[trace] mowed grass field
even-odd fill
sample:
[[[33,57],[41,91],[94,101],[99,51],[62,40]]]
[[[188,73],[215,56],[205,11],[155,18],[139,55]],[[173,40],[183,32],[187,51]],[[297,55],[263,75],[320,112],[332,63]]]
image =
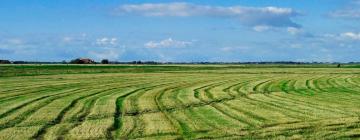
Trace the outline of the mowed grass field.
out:
[[[102,66],[31,65],[6,65],[0,67],[0,139],[170,139],[319,139],[341,139],[360,138],[360,69],[353,65],[346,68],[336,68],[332,65],[326,66],[273,66],[215,65],[133,66],[129,65],[115,66],[110,65]]]

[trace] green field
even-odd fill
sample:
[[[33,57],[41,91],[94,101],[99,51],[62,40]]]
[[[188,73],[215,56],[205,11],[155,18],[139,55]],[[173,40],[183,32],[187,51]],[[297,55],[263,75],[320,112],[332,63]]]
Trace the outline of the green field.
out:
[[[338,68],[334,65],[168,65],[142,65],[138,66],[124,65],[89,65],[85,66],[75,65],[2,65],[0,69],[0,140],[13,139],[283,139],[343,139],[360,138],[360,69],[350,65]]]

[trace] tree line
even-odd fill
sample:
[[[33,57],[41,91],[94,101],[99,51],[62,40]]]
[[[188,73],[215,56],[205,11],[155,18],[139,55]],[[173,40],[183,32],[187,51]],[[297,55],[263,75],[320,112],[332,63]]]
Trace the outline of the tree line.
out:
[[[87,58],[77,58],[69,61],[53,62],[45,62],[25,61],[16,61],[4,60],[0,60],[0,64],[206,64],[210,65],[213,64],[296,64],[337,64],[339,67],[339,64],[360,64],[360,62],[349,62],[345,63],[335,62],[305,62],[285,61],[273,61],[253,62],[167,62],[147,61],[140,61],[142,60],[125,62],[121,61],[111,61],[107,59],[102,59],[101,61],[97,62],[91,59]]]

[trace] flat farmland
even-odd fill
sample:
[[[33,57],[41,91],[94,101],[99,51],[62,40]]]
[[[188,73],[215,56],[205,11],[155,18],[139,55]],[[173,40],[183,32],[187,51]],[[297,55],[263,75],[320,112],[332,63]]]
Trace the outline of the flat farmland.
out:
[[[110,65],[101,66],[33,65],[5,65],[0,67],[0,139],[284,139],[341,139],[360,138],[360,69],[355,66],[343,66],[346,68],[336,68],[332,65],[280,66],[214,65],[187,65],[151,66],[143,65],[139,66],[125,65],[120,66]]]

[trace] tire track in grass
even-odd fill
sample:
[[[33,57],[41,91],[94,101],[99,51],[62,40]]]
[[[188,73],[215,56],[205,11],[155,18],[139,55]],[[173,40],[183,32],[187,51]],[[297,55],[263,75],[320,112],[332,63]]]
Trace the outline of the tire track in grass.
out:
[[[237,108],[234,107],[229,104],[230,103],[224,102],[223,104],[230,108],[234,110],[242,113],[247,116],[251,116],[249,117],[254,118],[262,122],[264,122],[268,120],[268,119],[265,118],[254,114],[250,112],[243,109]],[[240,85],[245,84],[253,80],[246,80],[248,81],[244,81],[230,86],[224,89],[223,88],[223,92],[227,92],[228,94],[234,98],[237,98],[237,96],[230,93],[232,89],[238,86],[242,86]]]
[[[321,79],[325,79],[324,78],[328,79],[328,77],[326,76],[324,76],[320,78],[319,79],[314,81],[314,83],[313,83],[315,88],[319,90],[321,92],[328,92],[320,86]]]
[[[44,107],[54,101],[64,97],[69,96],[72,94],[67,92],[66,91],[66,95],[64,92],[64,96],[62,93],[60,96],[55,96],[42,102],[43,103],[37,103],[36,107],[30,109],[26,111],[20,115],[16,117],[12,120],[7,122],[7,123],[1,125],[0,127],[0,131],[7,128],[13,127],[17,124],[21,123],[22,122],[29,116],[38,110]],[[80,92],[81,92],[81,90],[77,91]]]
[[[11,110],[5,114],[3,115],[2,113],[2,117],[5,117],[12,114],[13,112],[14,114],[14,111],[18,110],[31,104],[37,103],[37,102],[45,100],[44,102],[46,102],[48,104],[52,102],[54,100],[61,99],[59,98],[65,97],[70,95],[72,93],[67,93],[69,92],[73,92],[77,93],[77,91],[80,91],[85,89],[87,87],[84,87],[80,88],[75,89],[77,90],[71,91],[70,91],[62,93],[50,95],[46,95],[46,97],[42,98],[41,96],[40,99],[36,99],[32,101],[26,103],[17,107],[14,108],[16,109]],[[31,111],[27,111],[30,113],[25,113],[23,114],[30,115],[35,111],[37,110],[31,109]],[[17,120],[21,122],[21,121],[25,119],[23,116],[25,115],[21,115],[21,117],[19,117],[23,119],[15,119]],[[44,106],[42,106],[35,107],[39,109],[47,105],[45,104],[42,105]],[[2,130],[1,128],[0,126],[0,130]],[[61,96],[64,95],[66,96]],[[52,101],[47,101],[50,100]],[[58,96],[60,97],[57,97]]]
[[[205,94],[213,101],[221,102],[226,101],[224,99],[220,99],[216,100],[211,96],[209,97],[208,95],[212,93],[209,93],[209,90],[216,87],[216,86],[220,86],[229,82],[235,81],[236,79],[234,80],[228,80],[224,82],[220,82],[213,84],[205,86],[195,89],[194,90],[194,94],[196,93],[200,94],[200,91],[198,90],[204,89],[204,92],[208,94]],[[247,121],[243,119],[237,117],[224,111],[217,106],[213,104],[209,104],[212,108],[216,110],[220,113],[230,118],[239,122],[247,125],[251,127],[254,126],[254,125]],[[200,101],[206,104],[208,102],[200,98],[198,98]],[[226,100],[231,100],[232,99],[228,99]]]
[[[355,94],[358,94],[359,91],[352,89],[350,89],[342,84],[339,84],[337,80],[335,78],[333,81],[334,85],[336,85],[336,86],[341,88],[341,90],[342,88],[344,92]],[[346,79],[343,80],[346,82]],[[340,80],[339,78],[338,80]]]
[[[194,94],[195,97],[202,102],[203,105],[209,105],[220,112],[222,114],[238,121],[243,123],[247,123],[245,121],[241,120],[237,119],[239,118],[234,118],[234,116],[229,116],[229,114],[214,106],[213,104],[215,103],[224,102],[230,100],[235,99],[234,97],[230,95],[230,96],[234,98],[228,99],[218,100],[210,102],[208,102],[204,100],[200,99],[199,95],[200,93],[199,89],[200,90],[209,87],[215,87],[231,81],[235,81],[233,80],[228,80],[230,81],[222,82],[215,83],[208,85],[207,85],[197,88],[193,90]],[[209,122],[211,121],[206,121],[206,125],[207,124],[213,127],[214,128],[218,128],[216,127],[211,123]],[[193,113],[192,114],[196,112],[189,110]],[[207,119],[205,118],[204,118],[205,120]],[[208,88],[207,91],[209,90]]]
[[[137,81],[133,83],[129,83],[129,85],[125,86],[117,87],[113,88],[109,88],[105,90],[100,91],[89,95],[82,96],[72,101],[67,107],[62,110],[55,120],[50,122],[42,128],[44,130],[41,130],[41,134],[40,136],[36,136],[39,138],[37,139],[42,139],[46,132],[46,130],[62,122],[63,122],[64,117],[67,112],[78,104],[79,101],[84,99],[99,95],[99,94],[104,93],[121,88],[124,88],[134,86],[131,84],[135,84],[140,81]],[[80,125],[83,121],[85,121],[86,116],[90,113],[90,109],[92,108],[86,108],[86,106],[83,106],[85,107],[81,109],[80,112],[81,115],[74,119],[78,121],[75,123],[75,127],[76,126]],[[118,85],[115,83],[111,83],[109,84],[100,86],[100,87],[97,88],[106,87],[110,87]],[[90,100],[90,104],[88,105],[92,106],[95,102],[96,98],[95,100]],[[70,130],[65,130],[61,132],[59,133],[62,133],[64,135]],[[56,139],[61,139],[64,137],[59,137]],[[35,134],[34,137],[36,137]]]
[[[305,83],[305,85],[307,89],[306,88],[307,92],[306,94],[312,96],[316,93],[316,91],[311,85],[311,84],[313,81],[314,80],[319,78],[310,78],[312,79],[307,79]]]
[[[65,129],[61,130],[59,137],[57,138],[58,140],[63,139],[66,134],[74,128],[81,125],[86,119],[86,118],[90,113],[90,112],[94,105],[97,99],[101,97],[96,97],[101,94],[101,93],[91,97],[93,98],[89,99],[89,101],[85,101],[84,104],[85,104],[79,112],[76,113],[80,116],[75,116],[71,119],[73,124],[71,126],[69,129]],[[117,89],[119,88],[114,88],[116,89],[110,89],[112,90],[101,92],[103,93],[112,94],[106,92],[112,91]],[[85,98],[81,100],[86,100],[86,98]],[[59,125],[61,121],[62,122],[61,120],[59,123]],[[76,105],[77,104],[73,105],[76,106]],[[55,123],[54,127],[56,125]],[[65,116],[66,112],[64,115]]]
[[[57,87],[59,88],[53,88],[43,93],[46,95],[39,95],[39,96],[27,101],[22,102],[21,101],[19,105],[15,106],[12,108],[7,109],[6,111],[1,114],[0,115],[0,119],[12,114],[13,113],[27,106],[38,102],[41,101],[45,100],[49,98],[63,94],[66,94],[64,93],[55,94],[58,92],[63,91],[67,88],[63,88]],[[76,88],[78,90],[82,89],[75,86],[70,86],[72,87],[66,86],[64,86],[70,88],[68,89]],[[46,94],[46,93],[50,92],[50,94]]]
[[[112,126],[108,128],[106,138],[109,139],[114,139],[113,134],[114,131],[121,129],[122,125],[121,118],[122,120],[123,114],[122,110],[123,110],[122,106],[123,102],[126,98],[127,97],[132,94],[139,92],[146,89],[150,88],[152,87],[144,87],[146,88],[142,88],[136,89],[127,93],[116,98],[115,103],[115,111],[113,119],[114,117],[114,122]],[[115,135],[115,139],[117,137],[116,133]]]
[[[179,131],[181,132],[182,140],[185,136],[185,138],[192,137],[189,135],[191,135],[184,123],[182,123],[176,120],[172,120],[171,115],[166,113],[170,112],[168,111],[173,111],[177,109],[184,109],[191,108],[191,106],[192,105],[178,108],[165,108],[161,107],[163,106],[159,100],[160,100],[166,91],[171,90],[176,90],[177,88],[180,89],[180,87],[175,87],[177,86],[170,88],[168,88],[158,94],[156,98],[157,105],[161,112],[164,113],[167,118],[171,123],[173,126],[180,129]],[[186,84],[183,85],[186,86]]]
[[[162,114],[164,114],[165,117],[167,121],[169,121],[172,126],[176,129],[177,128],[179,128],[179,125],[176,124],[177,122],[169,116],[168,111],[162,107],[162,105],[159,100],[160,100],[160,99],[163,95],[164,93],[168,91],[177,88],[175,87],[180,85],[175,85],[177,86],[171,86],[164,89],[157,93],[156,94],[154,98],[156,105],[159,110]],[[168,132],[170,133],[165,135],[180,135],[180,133],[176,132],[177,133]],[[155,134],[158,135],[162,135],[162,133],[157,133],[159,134]]]
[[[164,114],[167,119],[171,124],[173,127],[178,129],[178,135],[181,135],[182,140],[185,137],[189,137],[189,132],[185,130],[186,126],[186,125],[180,122],[175,120],[174,118],[170,117],[171,116],[167,110],[162,106],[164,106],[160,101],[165,92],[170,91],[172,89],[176,89],[176,87],[180,88],[180,85],[176,85],[175,87],[165,89],[159,93],[160,94],[155,95],[155,100],[156,104],[160,111]]]
[[[250,127],[256,127],[256,125],[251,122],[244,119],[240,118],[233,114],[227,112],[223,110],[218,106],[215,104],[211,104],[212,107],[216,109],[223,114],[231,118],[247,125]],[[215,88],[215,86],[211,87],[209,87],[206,89],[204,91],[210,94],[211,94],[210,91],[212,88]],[[212,98],[212,97],[208,97],[211,98],[212,100],[216,100]],[[219,86],[223,85],[221,84],[222,85],[217,85]],[[235,97],[232,98],[235,99]]]
[[[351,76],[353,77],[349,77],[345,79],[346,83],[348,83],[353,86],[360,87],[360,84],[353,81],[352,79],[358,78],[355,76]]]
[[[263,85],[265,85],[266,87],[267,83],[269,84],[275,79],[269,79],[271,80],[267,80],[260,83],[254,86],[252,90],[253,90],[252,93],[260,93],[258,92],[263,93],[267,92],[265,91],[261,91],[260,87]]]
[[[69,105],[67,106],[59,113],[55,119],[47,123],[41,128],[40,129],[36,134],[31,137],[34,139],[43,139],[43,137],[48,129],[53,126],[60,123],[63,119],[66,113],[67,112],[72,108],[81,100],[85,98],[93,96],[98,94],[104,92],[116,89],[117,88],[111,88],[109,89],[98,91],[94,93],[79,97],[71,101]]]
[[[189,106],[184,107],[180,107],[171,109],[164,107],[164,106],[160,101],[160,100],[165,93],[170,90],[175,92],[184,88],[187,86],[190,86],[194,84],[190,83],[186,83],[188,84],[179,85],[175,88],[169,89],[166,91],[162,92],[161,93],[157,98],[159,106],[160,107],[162,112],[167,116],[168,116],[168,119],[173,122],[172,124],[178,128],[181,135],[182,139],[192,139],[194,136],[194,132],[191,131],[189,126],[185,123],[181,121],[176,119],[172,119],[172,118],[176,118],[170,114],[167,114],[173,111],[181,109],[185,109],[193,107],[197,107],[190,104]],[[181,102],[181,100],[177,100],[181,103],[179,104],[185,104]],[[207,81],[199,80],[206,83]],[[200,106],[207,105],[205,104],[204,104]],[[173,99],[176,100],[178,99]]]
[[[276,95],[274,95],[278,98],[281,98],[281,100],[289,100],[291,102],[302,105],[307,105],[317,109],[325,111],[341,113],[342,114],[347,114],[341,109],[335,109],[335,111],[333,107],[333,109],[326,108],[328,107],[323,107],[323,105],[322,104],[318,104],[308,101],[301,100],[292,98],[287,98],[282,96]],[[290,94],[292,93],[300,93],[295,90],[288,90],[289,84],[291,80],[290,81],[287,82],[282,85],[286,87],[281,89],[286,93],[299,97],[297,98],[302,98],[302,97],[297,95],[297,94]],[[292,80],[293,81],[291,85],[292,86],[291,89],[294,89],[294,87],[293,87],[296,81],[297,80]],[[317,87],[321,88],[320,86]]]
[[[16,95],[8,96],[7,96],[0,98],[0,103],[8,102],[9,101],[23,97],[24,95],[26,96],[30,96],[34,94],[47,93],[47,92],[60,90],[66,88],[70,85],[73,87],[79,84],[58,84],[54,85],[48,85],[40,88],[43,88],[41,89],[37,89],[35,88],[37,87],[35,87],[31,89],[35,89],[37,90],[33,91],[28,91],[25,89],[23,90],[28,92],[22,93],[20,93]]]
[[[160,92],[157,92],[154,97],[154,101],[156,105],[157,109],[154,111],[146,111],[144,112],[153,113],[160,113],[164,114],[165,117],[175,129],[176,127],[176,126],[169,116],[164,112],[165,110],[166,109],[162,110],[163,108],[160,107],[157,100],[157,96],[162,93],[164,93],[164,92],[173,88],[176,88],[176,85],[175,87],[172,85],[176,84],[174,85],[178,84],[178,80],[177,82],[173,82],[170,87],[166,87],[165,89],[160,90]],[[138,122],[140,122],[140,120],[141,119],[137,118]],[[136,137],[132,137],[135,138],[140,137],[138,136],[134,136]],[[151,90],[155,90],[153,87]],[[141,116],[144,113],[140,113]],[[164,86],[168,84],[163,84]],[[140,127],[139,130],[142,130]],[[140,126],[144,127],[143,125]],[[163,87],[162,85],[161,88]],[[129,135],[131,134],[130,132]],[[140,96],[139,98],[141,98]]]
[[[339,97],[338,95],[333,95],[339,100],[337,101],[347,102],[351,101],[352,102],[357,102],[358,100],[359,91],[353,89],[349,89],[346,87],[342,85],[337,82],[336,83],[336,79],[331,79],[333,80],[329,80],[329,84],[330,83],[336,87],[337,87],[336,89],[344,93],[344,94],[348,94],[348,96],[344,96],[348,98]],[[349,98],[350,97],[352,98]]]
[[[250,81],[243,83],[245,84],[241,84],[238,86],[233,88],[233,91],[237,92],[237,95],[241,95],[239,96],[243,98],[241,99],[245,99],[241,101],[248,101],[246,102],[252,105],[257,106],[260,105],[255,101],[250,98],[249,98],[247,94],[240,91],[240,88],[248,84],[250,84],[251,81],[255,81],[254,80],[250,80]],[[235,107],[227,103],[226,104],[230,107],[234,109],[235,110],[239,110],[239,111],[244,113],[254,118],[258,118],[260,120],[264,122],[264,121],[268,120],[267,118],[253,114],[250,112],[246,111],[246,110]],[[268,106],[265,108],[273,109],[274,111],[274,109],[283,114],[286,116],[293,116],[292,118],[298,118],[294,116],[293,115],[285,114],[283,113],[283,109],[274,108],[273,106],[266,105]],[[260,103],[262,103],[261,101]]]
[[[333,127],[334,126],[340,126],[331,129],[350,128],[358,128],[360,127],[358,124],[360,121],[353,122],[356,124],[347,125],[343,125],[348,123],[344,122],[338,122],[332,123],[334,122],[329,121],[329,123],[321,123],[324,121],[342,119],[355,118],[353,117],[346,117],[344,118],[335,118],[319,119],[307,121],[300,121],[285,123],[281,123],[268,125],[256,130],[248,130],[248,134],[246,135],[240,135],[234,134],[215,137],[211,137],[214,138],[220,138],[232,136],[240,136],[244,138],[246,138],[250,135],[254,138],[259,139],[268,138],[272,138],[280,136],[291,136],[295,134],[299,134],[304,135],[315,132],[315,127],[318,126],[325,128],[329,126]],[[271,128],[276,128],[279,127],[282,129],[273,129]],[[327,137],[323,136],[321,137],[327,139]],[[349,130],[347,129],[342,129],[345,130]],[[295,128],[292,126],[296,126]],[[276,133],[276,135],[273,134]]]
[[[38,101],[40,101],[47,98],[63,94],[67,93],[65,92],[63,93],[62,91],[61,93],[49,95],[44,96],[37,98],[33,100],[31,100],[13,108],[9,109],[9,111],[5,112],[4,113],[0,115],[0,119],[6,117],[10,115],[16,111],[30,104],[34,103]],[[66,92],[71,92],[76,91],[81,89],[74,89],[76,90],[68,91]]]
[[[157,95],[155,96],[155,100],[157,105],[160,110],[166,117],[171,123],[174,127],[178,129],[179,132],[178,132],[181,137],[181,139],[191,139],[193,136],[192,132],[190,131],[190,127],[186,126],[188,125],[178,120],[170,114],[170,111],[175,111],[166,109],[165,105],[160,101],[165,93],[170,92],[169,94],[173,91],[179,90],[186,87],[187,86],[192,85],[192,83],[184,83],[186,84],[178,85],[168,88],[161,92]]]
[[[330,86],[326,92],[329,93],[334,93],[334,89],[340,91],[345,92],[343,91],[340,89],[339,89],[337,85],[331,82],[333,78],[334,80],[337,76],[329,78],[326,80],[326,84],[331,86],[331,88]],[[327,99],[333,98],[342,99],[342,97],[340,97],[336,94],[326,94],[326,96],[322,96],[325,98],[317,98],[317,101],[325,102],[330,103],[334,103],[334,101],[330,100]],[[295,92],[303,92],[298,89],[295,89]],[[333,90],[330,90],[331,89]]]
[[[116,104],[114,116],[114,122],[113,126],[108,129],[107,134],[107,138],[110,139],[118,139],[116,138],[124,139],[122,138],[127,139],[129,136],[134,130],[136,126],[133,127],[124,137],[120,137],[119,134],[122,127],[122,123],[124,123],[120,120],[124,117],[125,113],[123,111],[123,101],[130,95],[131,95],[144,91],[144,92],[151,89],[152,88],[161,86],[169,84],[173,84],[171,83],[162,83],[164,84],[153,85],[155,86],[150,86],[142,88],[136,89],[121,96],[117,97],[116,102]],[[134,112],[134,115],[137,116],[139,115],[139,112]],[[115,133],[114,137],[113,135],[112,137],[112,133]],[[116,132],[117,131],[119,132]]]
[[[291,118],[295,119],[299,119],[304,118],[300,116],[297,114],[302,114],[302,112],[300,112],[291,108],[282,106],[277,104],[271,103],[264,101],[251,98],[245,93],[239,90],[235,90],[237,91],[239,95],[245,95],[241,97],[243,97],[244,101],[246,101],[251,104],[256,106],[261,105],[266,108],[273,110],[275,110],[280,113]],[[296,113],[297,115],[293,114]],[[290,110],[291,112],[291,113],[289,112]],[[249,82],[248,84],[250,84]],[[285,113],[286,112],[288,113]]]
[[[299,103],[298,100],[292,100],[285,97],[279,96],[280,95],[276,95],[270,96],[273,94],[269,95],[271,94],[265,94],[263,95],[269,98],[274,100],[279,103],[283,103],[285,107],[286,106],[293,104],[297,105],[300,104],[301,104],[302,107],[306,107],[308,108],[321,110],[330,112],[334,112],[334,110],[331,110],[320,108],[317,106],[311,106],[313,105]],[[267,87],[264,88],[264,90],[270,93],[271,92],[271,88],[270,90],[268,85]],[[276,97],[280,97],[281,98],[276,98]],[[287,82],[289,81],[285,82],[285,83],[289,83]]]
[[[52,91],[56,91],[58,89],[53,89],[49,87],[48,87],[45,89],[39,90],[27,92],[25,93],[20,94],[22,95],[17,95],[9,97],[5,97],[2,99],[0,99],[0,103],[4,103],[12,100],[17,100],[15,99],[21,98],[21,96],[25,95],[36,94],[47,93]]]

